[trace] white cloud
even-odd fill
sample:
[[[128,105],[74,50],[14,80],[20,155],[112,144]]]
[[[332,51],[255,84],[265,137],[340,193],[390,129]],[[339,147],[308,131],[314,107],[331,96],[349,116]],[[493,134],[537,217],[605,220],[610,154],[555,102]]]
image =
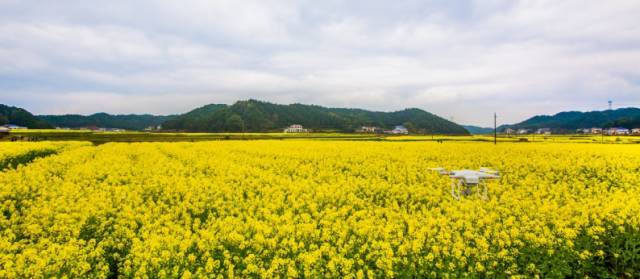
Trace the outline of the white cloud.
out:
[[[92,2],[67,0],[51,2],[29,1],[0,1],[0,102],[21,105],[38,113],[142,112],[161,113],[179,113],[207,103],[230,103],[240,99],[254,98],[283,103],[300,102],[339,107],[348,106],[384,110],[418,107],[462,123],[489,125],[493,111],[498,112],[503,122],[516,122],[535,114],[574,109],[602,109],[610,98],[616,103],[640,103],[640,32],[636,18],[640,11],[640,1],[626,1],[409,1],[393,3],[385,1],[150,1],[111,1],[98,5]]]

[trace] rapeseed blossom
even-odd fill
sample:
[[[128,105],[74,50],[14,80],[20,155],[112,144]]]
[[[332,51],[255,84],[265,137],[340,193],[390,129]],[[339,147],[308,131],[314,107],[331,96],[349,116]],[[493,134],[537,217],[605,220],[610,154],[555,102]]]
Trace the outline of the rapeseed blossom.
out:
[[[0,171],[0,278],[61,277],[158,277],[162,278],[275,277],[338,277],[342,278],[506,276],[543,277],[638,277],[640,256],[635,252],[640,243],[640,148],[630,145],[551,144],[547,143],[490,145],[483,143],[301,141],[233,141],[186,143],[118,143],[70,148],[16,169]],[[450,179],[427,169],[438,166],[450,169],[489,167],[502,171],[501,180],[490,183],[487,200],[471,195],[458,201],[450,196]]]

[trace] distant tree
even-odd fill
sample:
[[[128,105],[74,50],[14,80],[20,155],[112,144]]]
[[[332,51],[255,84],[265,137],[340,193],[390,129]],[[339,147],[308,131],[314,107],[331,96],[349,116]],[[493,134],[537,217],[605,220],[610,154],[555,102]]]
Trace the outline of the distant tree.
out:
[[[418,130],[415,125],[411,122],[404,122],[403,125],[408,130],[412,132],[414,132]]]
[[[234,132],[241,132],[243,131],[244,123],[241,116],[237,115],[238,114],[234,114],[225,120],[225,128],[227,131]]]
[[[21,108],[10,106],[0,104],[0,122],[3,122],[3,124],[13,124],[21,126],[25,126],[29,128],[52,128],[52,126],[46,122],[36,117],[29,112]]]

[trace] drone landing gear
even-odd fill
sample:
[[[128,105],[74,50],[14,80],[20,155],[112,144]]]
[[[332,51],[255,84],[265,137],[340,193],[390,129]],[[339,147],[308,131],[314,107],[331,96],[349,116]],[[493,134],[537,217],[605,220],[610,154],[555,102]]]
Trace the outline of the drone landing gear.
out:
[[[473,194],[474,187],[475,191],[478,196],[480,196],[484,200],[488,199],[487,194],[488,191],[486,183],[480,182],[482,183],[466,183],[462,180],[452,180],[451,193],[454,198],[458,200],[463,196],[469,196]]]

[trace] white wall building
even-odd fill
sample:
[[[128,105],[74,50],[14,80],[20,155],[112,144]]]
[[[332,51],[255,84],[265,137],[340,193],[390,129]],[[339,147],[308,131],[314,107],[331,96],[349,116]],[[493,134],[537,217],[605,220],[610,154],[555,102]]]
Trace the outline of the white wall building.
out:
[[[380,128],[373,126],[362,126],[356,130],[356,132],[361,133],[375,133],[380,130]]]
[[[549,128],[541,128],[536,131],[536,134],[540,134],[549,135],[551,134],[551,129]]]
[[[20,126],[12,124],[8,124],[1,126],[4,127],[9,130],[13,130],[28,129],[27,127]]]
[[[629,129],[628,129],[621,127],[613,127],[615,128],[610,128],[607,130],[607,134],[610,135],[627,135],[630,133]]]
[[[298,124],[294,124],[284,129],[284,133],[304,133],[308,132],[308,129],[305,129],[302,125]]]
[[[389,133],[394,134],[409,134],[408,129],[405,127],[401,125],[397,125],[393,130],[389,131]]]

